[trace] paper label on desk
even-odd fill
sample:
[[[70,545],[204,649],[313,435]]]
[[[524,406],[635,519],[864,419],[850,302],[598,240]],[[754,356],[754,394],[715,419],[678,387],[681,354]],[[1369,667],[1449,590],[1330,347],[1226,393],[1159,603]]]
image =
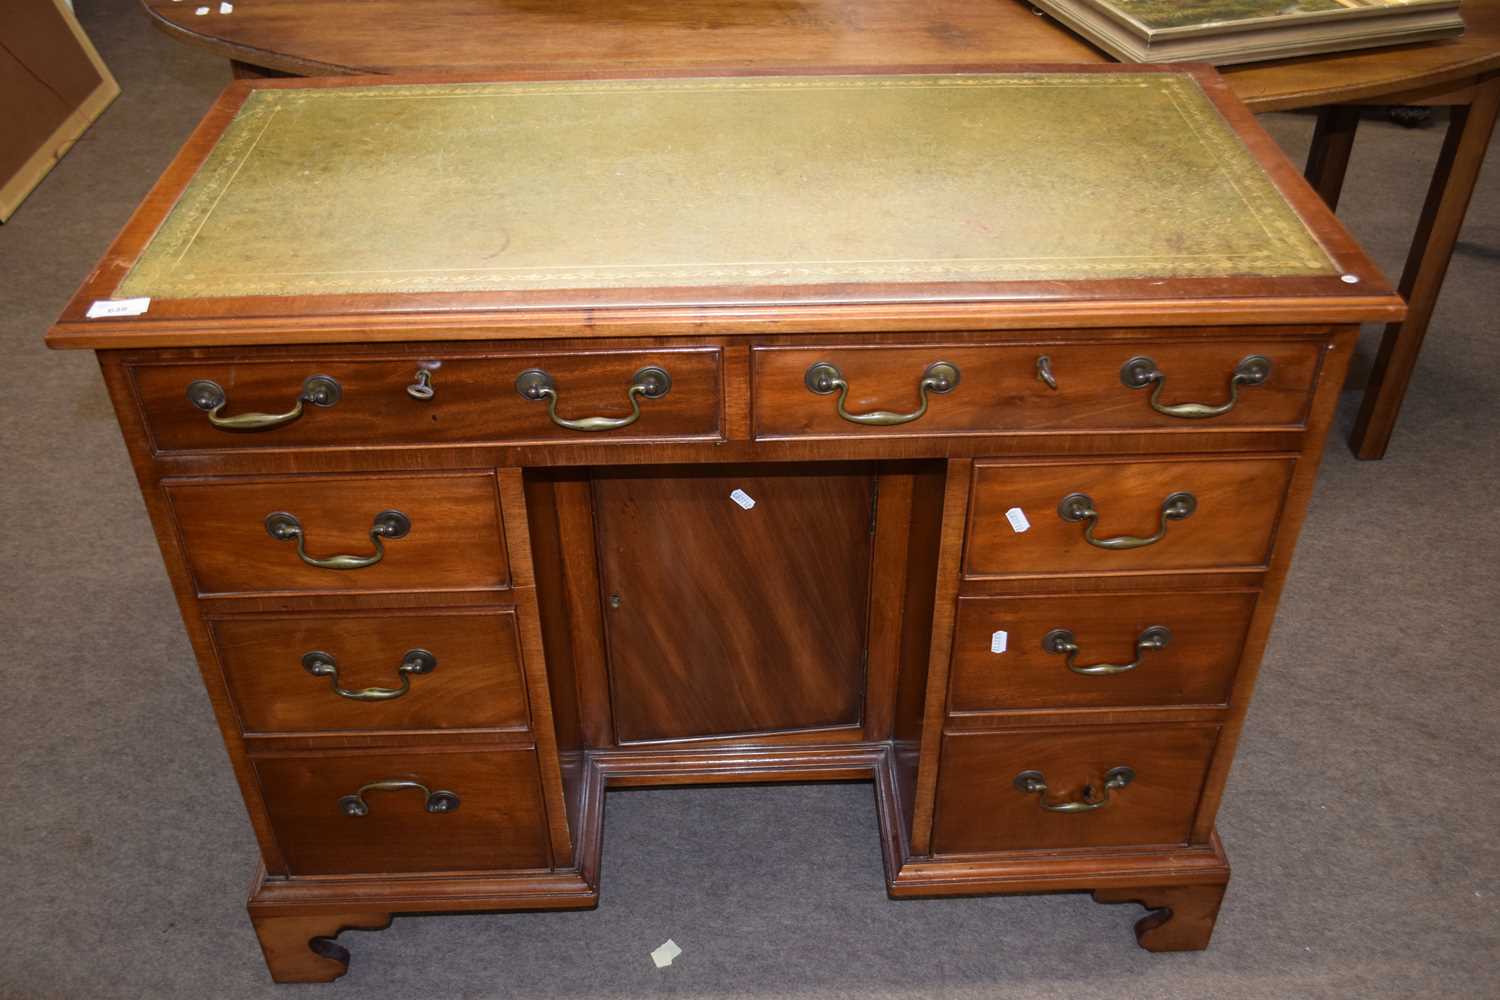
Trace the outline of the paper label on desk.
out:
[[[742,490],[737,488],[731,492],[730,499],[745,510],[749,510],[755,506],[756,501]]]
[[[1029,521],[1020,507],[1012,507],[1005,512],[1005,516],[1011,527],[1015,533],[1023,533],[1030,529],[1030,525]]]
[[[1001,654],[1007,652],[1008,636],[1008,632],[1001,630],[992,632],[990,650],[993,654]]]
[[[671,965],[676,957],[682,953],[682,949],[673,940],[669,939],[651,953],[651,957],[657,968],[664,968]]]
[[[86,317],[91,319],[98,318],[141,315],[146,312],[151,301],[150,297],[137,297],[139,298],[95,300],[86,312]]]
[[[220,2],[218,9],[219,13],[225,15],[232,13],[233,9],[233,4],[226,2]]]

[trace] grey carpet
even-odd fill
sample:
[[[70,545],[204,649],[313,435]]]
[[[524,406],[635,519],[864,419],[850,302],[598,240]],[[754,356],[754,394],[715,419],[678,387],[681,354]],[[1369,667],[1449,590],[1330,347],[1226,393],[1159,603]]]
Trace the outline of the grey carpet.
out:
[[[1332,440],[1219,823],[1236,872],[1210,951],[1153,957],[1136,949],[1129,930],[1139,908],[1095,905],[1082,895],[892,902],[883,894],[872,793],[866,784],[612,792],[609,796],[601,906],[586,913],[402,918],[381,934],[350,933],[352,972],[332,987],[273,987],[242,907],[255,850],[103,388],[88,354],[45,352],[41,335],[228,76],[223,62],[152,31],[132,0],[79,0],[82,18],[125,93],[0,231],[0,341],[4,347],[0,556],[0,996],[25,998],[354,996],[407,997],[1329,997],[1495,996],[1500,962],[1500,755],[1496,742],[1500,527],[1500,409],[1500,166],[1492,165],[1477,197],[1388,460],[1357,464],[1338,437]],[[1407,131],[1374,119],[1361,132],[1342,215],[1391,273],[1399,269],[1441,130]],[[1299,161],[1311,128],[1306,116],[1276,116],[1265,121]],[[674,967],[656,971],[647,953],[670,936],[685,948]],[[1346,428],[1358,397],[1345,395],[1341,417]]]

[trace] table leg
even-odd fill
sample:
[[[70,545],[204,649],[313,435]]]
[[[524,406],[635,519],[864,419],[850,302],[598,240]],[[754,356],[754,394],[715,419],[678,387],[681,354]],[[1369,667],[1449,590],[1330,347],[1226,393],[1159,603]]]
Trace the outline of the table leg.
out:
[[[1385,330],[1349,444],[1360,459],[1378,459],[1384,456],[1470,200],[1493,132],[1500,103],[1500,74],[1478,82],[1471,105],[1452,107],[1450,124],[1400,283],[1400,292],[1409,305],[1406,321],[1388,326]]]
[[[1305,169],[1305,177],[1332,211],[1337,207],[1360,117],[1360,108],[1349,105],[1334,105],[1320,109]]]
[[[230,64],[232,79],[254,79],[283,77],[289,75],[285,73],[237,60],[231,59]]]

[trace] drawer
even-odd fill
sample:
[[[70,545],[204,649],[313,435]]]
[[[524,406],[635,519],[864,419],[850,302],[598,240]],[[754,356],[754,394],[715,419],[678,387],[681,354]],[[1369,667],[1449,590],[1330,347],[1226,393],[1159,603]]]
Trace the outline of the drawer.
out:
[[[1265,340],[1115,341],[1060,345],[981,345],[941,344],[916,347],[758,347],[753,350],[755,435],[762,438],[1117,430],[1201,430],[1206,427],[1283,428],[1303,426],[1326,341],[1320,340]],[[880,410],[909,416],[920,408],[922,377],[938,362],[957,369],[957,380],[946,392],[930,391],[927,410],[920,417],[895,424],[866,424],[840,416],[838,390],[820,394],[809,387],[809,373],[818,365],[831,365],[849,386],[843,408],[854,416]],[[1038,373],[1042,357],[1057,388],[1051,388]],[[1202,416],[1202,407],[1221,412]]]
[[[536,443],[708,439],[720,438],[720,351],[716,348],[637,351],[535,352],[439,357],[208,361],[130,365],[129,373],[156,451],[262,448],[302,448],[459,443]],[[670,381],[656,384],[639,403],[639,418],[623,427],[591,431],[562,427],[550,418],[547,400],[521,396],[517,377],[530,369],[545,372],[555,390],[557,415],[562,421],[587,417],[626,418],[632,414],[631,387],[638,372],[653,367],[666,371]],[[424,370],[430,395],[420,399],[409,393]],[[216,426],[213,421],[240,421],[234,426]],[[222,410],[212,414],[213,403],[223,400]]]
[[[1021,850],[1181,844],[1188,838],[1219,729],[1213,725],[1160,725],[1156,726],[1096,726],[987,733],[948,734],[943,739],[934,833],[934,853],[957,854]],[[1094,806],[1082,811],[1055,811],[1071,804]]]
[[[951,711],[1201,704],[1226,704],[1257,597],[1256,593],[1185,593],[1125,593],[1032,597],[964,597],[959,599],[949,692]]]
[[[1163,461],[1105,461],[1074,463],[979,462],[975,463],[964,560],[966,577],[980,577],[1224,569],[1258,569],[1265,565],[1295,462],[1293,457]]]
[[[499,751],[419,751],[275,756],[255,758],[254,765],[278,842],[293,875],[307,875],[547,868],[549,861],[545,823],[534,753],[529,750]]]
[[[525,729],[530,721],[514,610],[467,614],[411,614],[388,612],[364,615],[235,618],[211,622],[211,631],[243,729],[250,733],[488,728]]]
[[[495,589],[507,586],[509,573],[493,472],[442,475],[292,476],[245,479],[181,480],[165,484],[199,595],[452,589]]]

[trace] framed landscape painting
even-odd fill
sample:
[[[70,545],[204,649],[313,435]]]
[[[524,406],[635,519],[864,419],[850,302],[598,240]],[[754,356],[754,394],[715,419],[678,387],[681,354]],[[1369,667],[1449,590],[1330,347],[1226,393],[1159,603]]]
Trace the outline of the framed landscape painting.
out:
[[[1463,29],[1458,0],[1035,0],[1038,6],[1118,59],[1135,62],[1200,61],[1224,64],[1428,40],[1460,34]]]

